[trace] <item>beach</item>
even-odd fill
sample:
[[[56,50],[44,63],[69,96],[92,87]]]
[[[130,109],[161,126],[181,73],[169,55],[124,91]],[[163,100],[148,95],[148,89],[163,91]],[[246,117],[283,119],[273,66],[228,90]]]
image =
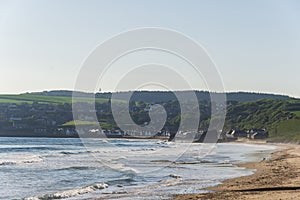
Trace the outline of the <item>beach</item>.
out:
[[[257,162],[270,155],[277,148],[271,145],[254,145],[239,143],[204,144],[196,143],[177,143],[152,140],[145,140],[111,139],[103,140],[82,138],[0,138],[0,176],[2,180],[0,184],[0,199],[55,199],[60,198],[72,200],[99,199],[172,199],[177,194],[195,194],[203,192],[203,188],[211,187],[230,179],[253,174],[253,170],[237,167],[236,163]]]
[[[211,200],[218,199],[241,199],[245,200],[252,199],[250,200],[262,199],[266,200],[283,199],[300,199],[300,146],[295,144],[275,144],[279,147],[276,152],[272,153],[270,159],[264,159],[259,162],[255,162],[240,164],[237,166],[258,170],[253,175],[230,179],[217,186],[204,189],[211,191],[210,193],[198,194],[177,195],[174,199],[176,200],[211,199]]]

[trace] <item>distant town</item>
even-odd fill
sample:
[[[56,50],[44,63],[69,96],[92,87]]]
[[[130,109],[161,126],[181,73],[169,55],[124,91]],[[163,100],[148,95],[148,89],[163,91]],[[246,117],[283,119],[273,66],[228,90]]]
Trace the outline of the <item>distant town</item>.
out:
[[[134,97],[130,104],[130,113],[132,118],[135,123],[141,126],[145,125],[150,122],[149,114],[149,110],[154,102],[149,98],[160,94],[162,97],[159,103],[164,107],[167,113],[167,120],[165,126],[157,132],[132,130],[123,131],[115,123],[110,106],[109,94],[105,94],[99,95],[95,105],[97,120],[92,119],[84,112],[91,112],[82,110],[80,121],[74,121],[70,92],[58,92],[40,93],[17,95],[0,95],[0,136],[11,137],[97,137],[120,138],[156,138],[172,140],[176,134],[188,135],[190,131],[182,132],[178,132],[178,128],[180,121],[180,106],[176,100],[167,98],[168,93],[152,92],[145,92],[144,96],[140,93]],[[286,96],[269,96],[272,98],[253,99],[253,95],[258,98],[259,94],[245,93],[249,96],[250,102],[243,99],[243,103],[238,101],[246,94],[242,93],[240,96],[233,94],[238,98],[232,99],[227,101],[227,115],[225,125],[223,130],[208,131],[208,126],[210,119],[210,109],[211,103],[208,101],[199,100],[200,112],[200,121],[198,129],[193,132],[195,142],[203,142],[206,134],[214,134],[218,135],[217,141],[232,141],[238,138],[261,139],[272,137],[277,134],[281,134],[282,127],[285,127],[285,123],[293,123],[298,120],[298,110],[300,110],[300,105],[299,100],[285,97]],[[77,102],[78,106],[87,104],[83,102]]]

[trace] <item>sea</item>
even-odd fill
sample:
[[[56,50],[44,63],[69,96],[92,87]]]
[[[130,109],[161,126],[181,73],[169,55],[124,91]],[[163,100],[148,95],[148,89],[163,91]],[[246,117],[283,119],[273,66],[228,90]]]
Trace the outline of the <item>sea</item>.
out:
[[[97,198],[104,199],[170,199],[176,194],[184,194],[208,192],[204,188],[217,185],[228,179],[252,174],[256,171],[239,167],[235,164],[266,159],[277,148],[270,145],[258,145],[234,143],[207,144],[199,143],[170,142],[158,140],[120,139],[92,139],[70,138],[28,138],[0,137],[0,199],[6,200],[13,199],[35,200],[44,199],[65,199],[70,200],[93,199]]]

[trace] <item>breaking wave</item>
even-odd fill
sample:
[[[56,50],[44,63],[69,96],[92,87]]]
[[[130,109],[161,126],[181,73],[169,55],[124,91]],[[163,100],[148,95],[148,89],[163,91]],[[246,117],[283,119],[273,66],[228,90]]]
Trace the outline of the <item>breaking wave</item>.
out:
[[[80,188],[67,190],[58,192],[52,194],[48,194],[32,197],[22,199],[25,200],[45,200],[62,199],[67,198],[74,197],[85,194],[93,192],[97,190],[99,190],[107,188],[109,186],[105,183],[99,183],[93,185],[87,186]]]

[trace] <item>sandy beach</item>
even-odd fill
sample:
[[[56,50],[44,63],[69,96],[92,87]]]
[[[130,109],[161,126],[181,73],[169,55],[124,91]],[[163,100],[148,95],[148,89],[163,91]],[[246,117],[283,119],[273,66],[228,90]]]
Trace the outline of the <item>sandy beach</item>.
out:
[[[180,195],[176,196],[174,199],[178,200],[209,199],[231,199],[241,199],[245,200],[252,199],[256,200],[257,199],[271,200],[280,199],[300,199],[300,145],[286,144],[276,144],[279,148],[277,151],[273,153],[269,159],[251,163],[240,164],[239,166],[251,169],[257,169],[256,173],[250,176],[246,176],[228,180],[222,184],[211,188],[206,188],[206,190],[210,190],[213,192],[202,194]]]

